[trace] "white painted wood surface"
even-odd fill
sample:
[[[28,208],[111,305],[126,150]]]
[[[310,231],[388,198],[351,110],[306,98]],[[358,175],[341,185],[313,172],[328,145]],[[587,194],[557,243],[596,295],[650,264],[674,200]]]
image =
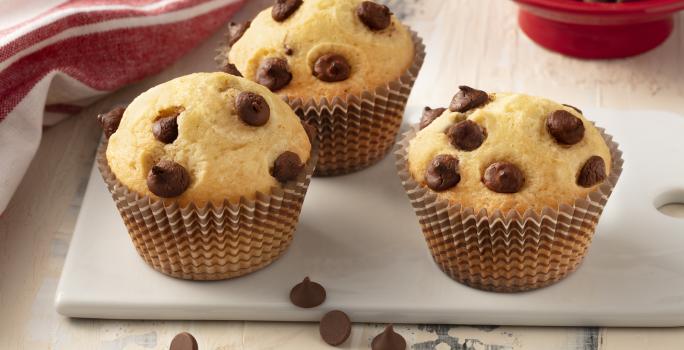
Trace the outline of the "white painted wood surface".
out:
[[[127,102],[145,88],[186,72],[212,69],[212,62],[207,62],[207,55],[220,39],[219,33],[195,52],[160,75],[146,80],[112,96],[74,117],[46,130],[39,151],[9,208],[0,218],[0,349],[99,349],[110,350],[167,349],[172,336],[181,331],[189,331],[197,336],[201,349],[328,349],[319,338],[316,324],[289,324],[240,322],[100,321],[63,318],[56,313],[53,306],[54,293],[82,197],[100,133],[93,116],[117,103]],[[600,62],[575,60],[549,52],[536,46],[516,28],[515,5],[503,0],[389,0],[397,13],[409,15],[409,21],[428,39],[429,51],[427,62],[411,99],[422,104],[445,105],[458,84],[470,84],[489,90],[514,90],[543,95],[577,105],[629,109],[665,109],[684,115],[684,15],[679,14],[674,35],[664,45],[649,53],[630,59]],[[594,349],[609,350],[650,349],[683,349],[684,329],[545,328],[416,326],[398,326],[397,330],[406,337],[411,349]],[[342,348],[368,350],[370,339],[382,329],[382,325],[354,325],[352,337]],[[247,20],[266,0],[251,0],[239,17]],[[435,79],[448,88],[435,91]],[[677,216],[683,212],[677,208],[670,210]]]

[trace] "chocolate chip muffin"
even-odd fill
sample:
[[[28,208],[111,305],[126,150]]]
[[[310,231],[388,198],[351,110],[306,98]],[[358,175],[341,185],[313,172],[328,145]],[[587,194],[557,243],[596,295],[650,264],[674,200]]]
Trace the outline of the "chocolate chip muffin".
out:
[[[125,109],[119,108],[98,117],[108,138],[100,153],[98,164],[139,253],[153,268],[175,277],[191,279],[218,279],[238,276],[260,268],[274,260],[289,245],[314,166],[315,158],[309,138],[301,122],[286,103],[263,86],[229,74],[216,72],[192,74],[161,84],[140,95]]]
[[[523,94],[489,93],[462,85],[447,108],[426,108],[419,127],[409,132],[401,142],[397,154],[397,164],[402,182],[420,220],[425,238],[437,264],[451,277],[473,287],[495,291],[521,291],[542,287],[559,280],[576,269],[586,253],[602,210],[622,170],[621,153],[610,137],[587,120],[579,109],[543,98]]]
[[[227,49],[218,57],[225,71],[240,75],[257,82],[282,96],[302,119],[316,128],[320,147],[320,157],[316,174],[332,175],[350,172],[373,164],[385,155],[393,143],[402,120],[405,104],[424,57],[424,47],[419,38],[397,19],[386,6],[371,1],[353,0],[277,0],[272,7],[262,11],[251,23],[230,23],[226,41]]]
[[[611,170],[612,159],[607,145],[600,133],[578,110],[546,99],[520,94],[488,94],[464,86],[449,107],[431,122],[422,121],[424,128],[411,140],[408,150],[409,169],[414,179],[436,193],[439,197],[466,207],[479,209],[507,211],[513,209],[523,213],[529,209],[539,211],[546,207],[556,207],[560,204],[572,204],[576,199],[585,197],[606,179]],[[435,116],[427,111],[426,121]]]

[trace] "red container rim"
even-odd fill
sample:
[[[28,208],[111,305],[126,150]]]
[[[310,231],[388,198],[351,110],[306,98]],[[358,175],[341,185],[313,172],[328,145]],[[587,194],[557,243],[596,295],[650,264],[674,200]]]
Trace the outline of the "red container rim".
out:
[[[552,11],[557,11],[569,13],[592,15],[603,15],[607,16],[614,15],[645,14],[663,14],[672,13],[684,9],[684,0],[649,0],[621,3],[586,3],[578,1],[568,0],[514,0],[520,3]]]

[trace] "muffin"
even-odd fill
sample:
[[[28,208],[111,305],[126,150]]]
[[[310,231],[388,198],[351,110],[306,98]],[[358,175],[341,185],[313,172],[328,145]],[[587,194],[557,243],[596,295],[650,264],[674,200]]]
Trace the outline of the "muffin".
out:
[[[267,87],[285,99],[301,119],[316,128],[319,145],[319,158],[316,175],[336,175],[352,172],[370,166],[383,158],[392,146],[400,127],[407,99],[424,59],[424,47],[421,40],[395,17],[386,6],[369,1],[355,0],[277,0],[274,6],[263,11],[251,22],[239,24],[231,23],[228,30],[226,46],[218,58],[225,70],[242,75]]]
[[[397,164],[402,182],[418,216],[429,248],[438,266],[452,278],[467,285],[484,290],[512,292],[540,288],[560,280],[576,269],[587,252],[602,210],[622,170],[621,153],[611,138],[584,117],[579,109],[543,98],[522,94],[485,92],[462,85],[448,108],[426,109],[419,127],[408,132],[398,147]]]
[[[125,109],[119,108],[98,117],[108,138],[98,151],[98,165],[139,254],[154,269],[174,277],[197,280],[214,280],[240,276],[266,266],[280,256],[290,244],[316,158],[304,127],[288,105],[261,85],[224,73],[218,72],[193,74],[169,81],[144,92]]]

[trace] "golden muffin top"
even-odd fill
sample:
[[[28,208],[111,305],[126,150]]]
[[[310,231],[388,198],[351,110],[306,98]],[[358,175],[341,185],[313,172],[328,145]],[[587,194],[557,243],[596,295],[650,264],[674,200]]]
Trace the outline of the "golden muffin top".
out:
[[[529,209],[539,211],[546,207],[557,209],[560,204],[572,204],[577,199],[584,197],[604,181],[610,172],[612,161],[609,149],[598,129],[575,108],[543,98],[522,94],[485,92],[462,86],[448,109],[426,109],[421,124],[422,128],[410,142],[407,152],[410,173],[414,179],[437,193],[439,197],[476,210],[487,209],[490,214],[499,208],[503,213],[514,208],[522,214]]]
[[[120,118],[118,128],[105,128],[109,141],[106,153],[108,164],[118,180],[135,192],[156,198],[173,198],[183,205],[190,203],[201,205],[211,202],[219,204],[226,200],[236,202],[242,197],[253,199],[257,192],[268,193],[272,189],[296,178],[310,157],[311,145],[308,136],[299,119],[285,102],[261,85],[229,74],[216,72],[193,74],[177,78],[152,88],[136,98],[125,110],[115,111],[98,117],[105,126],[114,124]]]
[[[274,6],[259,13],[251,23],[232,24],[229,28],[228,43],[231,47],[227,58],[246,78],[255,81],[284,96],[289,96],[306,100],[324,97],[331,99],[336,96],[358,95],[365,91],[370,91],[398,78],[409,68],[414,58],[414,45],[410,31],[396,19],[387,7],[370,1],[356,0],[277,0]]]

